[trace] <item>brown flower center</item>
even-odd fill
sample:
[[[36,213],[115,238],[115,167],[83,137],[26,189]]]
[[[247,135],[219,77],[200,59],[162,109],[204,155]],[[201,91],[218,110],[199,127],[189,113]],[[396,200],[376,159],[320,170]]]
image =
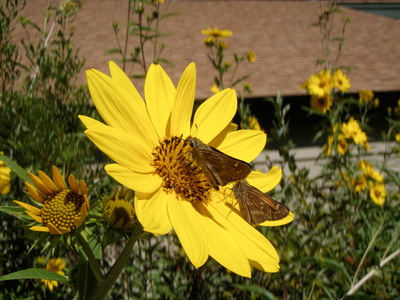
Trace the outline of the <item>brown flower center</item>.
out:
[[[83,196],[75,192],[68,190],[64,189],[54,193],[50,194],[43,204],[41,211],[41,216],[44,224],[52,223],[56,228],[61,229],[66,229],[73,230],[77,228],[73,222],[81,217],[81,209],[84,202]]]
[[[183,139],[175,136],[160,142],[160,145],[155,148],[153,152],[154,159],[152,164],[155,168],[155,173],[159,175],[163,180],[163,184],[162,186],[165,192],[170,193],[174,192],[177,195],[182,199],[190,201],[206,201],[211,187],[201,169],[196,163],[193,158],[191,152],[192,147],[190,145],[189,139]]]

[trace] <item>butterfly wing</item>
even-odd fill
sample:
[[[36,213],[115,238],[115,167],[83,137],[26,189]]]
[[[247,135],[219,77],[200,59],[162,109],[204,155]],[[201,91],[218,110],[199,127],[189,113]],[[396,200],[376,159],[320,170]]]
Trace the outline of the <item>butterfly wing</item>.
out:
[[[198,139],[192,138],[191,143],[193,149],[192,153],[197,163],[203,170],[213,188],[218,189],[218,186],[224,186],[229,183],[245,179],[251,171],[251,166],[245,162],[234,158],[216,149],[204,144],[200,141]]]
[[[258,224],[262,223],[266,221],[275,221],[280,220],[284,218],[289,214],[289,210],[286,206],[267,195],[261,192],[261,191],[245,182],[246,181],[242,181],[234,187],[234,193],[239,203],[239,207],[243,217],[248,223],[253,224]]]

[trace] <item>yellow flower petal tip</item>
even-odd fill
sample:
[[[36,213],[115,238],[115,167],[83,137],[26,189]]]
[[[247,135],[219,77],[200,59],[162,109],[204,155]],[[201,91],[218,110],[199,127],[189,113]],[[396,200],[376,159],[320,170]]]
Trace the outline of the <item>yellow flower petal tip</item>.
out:
[[[280,226],[285,225],[293,221],[295,216],[294,215],[292,212],[288,212],[290,213],[284,218],[280,220],[274,221],[266,221],[257,225],[261,226],[269,226],[267,227]]]

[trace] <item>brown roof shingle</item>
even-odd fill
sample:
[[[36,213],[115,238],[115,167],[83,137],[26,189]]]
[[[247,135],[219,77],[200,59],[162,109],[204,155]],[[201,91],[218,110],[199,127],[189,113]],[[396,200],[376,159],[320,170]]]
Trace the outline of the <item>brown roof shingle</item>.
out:
[[[252,85],[255,97],[270,96],[275,95],[279,89],[283,95],[302,95],[306,92],[298,87],[313,73],[319,71],[320,67],[315,66],[316,59],[323,57],[319,28],[308,26],[317,20],[320,13],[320,4],[315,1],[310,2],[302,1],[173,1],[168,3],[168,12],[177,12],[178,15],[161,21],[161,31],[170,33],[170,37],[162,38],[160,42],[168,44],[162,55],[172,62],[173,66],[163,65],[176,85],[180,75],[188,63],[195,61],[197,68],[197,98],[202,99],[211,96],[209,88],[213,83],[214,73],[207,58],[207,50],[203,43],[204,37],[199,30],[209,27],[233,30],[233,36],[227,40],[230,46],[226,57],[230,58],[230,50],[240,54],[251,49],[255,51],[257,59],[255,64],[246,63],[241,65],[239,75],[252,74],[248,80]],[[355,92],[364,89],[371,89],[375,91],[400,91],[400,21],[349,9],[343,8],[343,13],[335,17],[339,28],[343,17],[352,17],[346,31],[346,41],[340,63],[354,67],[349,76],[352,84],[351,92]],[[95,68],[108,73],[107,61],[117,57],[104,54],[106,50],[115,47],[116,43],[111,24],[116,21],[121,24],[126,23],[127,1],[117,0],[82,0],[83,5],[74,22],[76,29],[75,38],[76,44],[80,49],[80,55],[86,59],[85,69]],[[30,17],[40,25],[43,21],[43,14],[47,6],[48,0],[28,1],[28,3],[22,14]],[[142,83],[135,79],[134,83],[142,92]]]

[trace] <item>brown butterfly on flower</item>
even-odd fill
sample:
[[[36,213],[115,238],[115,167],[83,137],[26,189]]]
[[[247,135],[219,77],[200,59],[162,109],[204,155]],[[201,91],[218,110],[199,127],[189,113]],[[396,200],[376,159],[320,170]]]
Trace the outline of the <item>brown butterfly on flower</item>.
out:
[[[190,137],[189,141],[192,151],[193,158],[202,169],[203,172],[206,176],[210,184],[214,189],[218,190],[220,186],[224,186],[229,183],[244,180],[251,171],[251,166],[247,163],[241,160],[236,159],[210,146],[205,144],[198,139],[193,137]]]
[[[235,196],[238,201],[239,207],[241,213],[243,218],[249,223],[253,225],[259,224],[268,221],[275,221],[280,220],[286,217],[289,213],[289,209],[283,204],[277,201],[271,197],[261,192],[261,191],[247,183],[247,181],[243,180],[235,184],[232,189]]]

